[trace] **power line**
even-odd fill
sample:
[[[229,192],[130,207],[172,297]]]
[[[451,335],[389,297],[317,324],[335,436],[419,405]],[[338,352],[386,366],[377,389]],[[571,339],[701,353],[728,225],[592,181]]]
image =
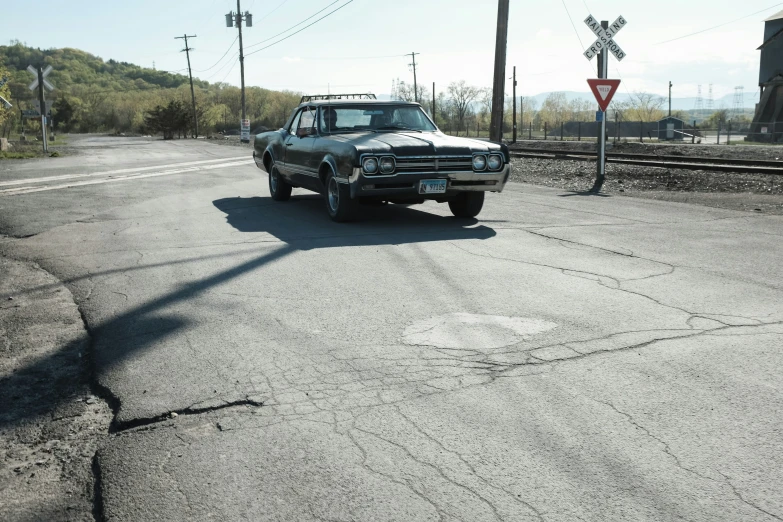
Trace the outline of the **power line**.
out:
[[[234,61],[232,66],[229,70],[228,72],[225,76],[221,81],[220,83],[224,83],[226,79],[230,75],[237,63],[238,62]]]
[[[230,65],[235,65],[236,63],[234,60],[240,55],[237,51],[231,58],[231,59],[227,61],[218,69],[210,75],[205,78],[206,81],[214,77],[219,75]]]
[[[237,36],[223,55],[217,62],[210,67],[206,69],[202,70],[199,70],[193,71],[197,73],[205,72],[210,70],[220,63],[231,50],[238,39],[238,36]]]
[[[269,17],[270,16],[288,2],[288,0],[283,0],[278,6],[258,20],[256,21],[258,22],[262,21]],[[252,4],[251,7],[252,9]]]
[[[295,35],[303,31],[335,13],[354,1],[355,0],[349,0],[349,1],[315,21],[299,30],[267,46],[263,47],[245,55],[245,56],[249,56],[256,53],[267,49],[277,44],[282,42]]]
[[[726,26],[756,15],[769,10],[777,7],[783,5],[783,1],[761,10],[731,21],[712,27],[676,38],[656,43],[655,45],[660,45],[676,41],[700,34],[722,27]]]
[[[309,20],[313,18],[335,4],[339,3],[342,0],[335,0],[324,8],[307,18],[303,20],[291,27],[271,37],[266,39],[247,46],[245,48],[249,48],[257,46],[274,39],[301,25]]]
[[[572,26],[579,41],[580,45],[580,46],[583,50],[585,47],[583,43],[575,25],[568,9],[566,5],[564,0],[561,0],[563,6],[566,12],[570,22]]]

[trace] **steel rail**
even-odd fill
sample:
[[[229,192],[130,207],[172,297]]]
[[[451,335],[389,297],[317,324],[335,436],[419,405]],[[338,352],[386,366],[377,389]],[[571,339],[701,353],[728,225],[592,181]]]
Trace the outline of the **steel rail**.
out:
[[[783,162],[764,160],[745,160],[729,158],[713,158],[682,156],[666,156],[620,153],[609,153],[606,158],[608,163],[665,168],[678,168],[688,170],[704,170],[722,172],[749,173],[783,175]],[[511,149],[512,158],[568,160],[573,161],[594,161],[598,153],[591,151],[555,150],[532,149]]]

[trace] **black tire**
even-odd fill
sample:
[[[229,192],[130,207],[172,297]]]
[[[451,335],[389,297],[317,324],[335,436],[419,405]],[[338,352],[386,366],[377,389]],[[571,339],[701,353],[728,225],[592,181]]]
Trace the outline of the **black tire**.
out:
[[[355,219],[357,212],[357,201],[351,199],[349,185],[338,182],[331,168],[326,177],[324,199],[328,215],[334,222],[347,222]]]
[[[273,162],[269,171],[269,191],[273,200],[282,202],[290,199],[293,187],[285,180],[284,180],[276,167]]]
[[[449,207],[454,216],[461,218],[474,218],[480,213],[483,207],[485,192],[464,192],[459,194],[448,202]]]

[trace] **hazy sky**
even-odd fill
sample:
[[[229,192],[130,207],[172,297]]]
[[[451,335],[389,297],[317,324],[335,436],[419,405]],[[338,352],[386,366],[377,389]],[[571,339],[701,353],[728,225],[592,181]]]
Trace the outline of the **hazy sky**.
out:
[[[430,89],[434,80],[441,91],[449,82],[462,79],[477,86],[491,86],[497,11],[497,0],[243,0],[242,9],[254,13],[254,27],[244,30],[247,84],[309,92],[363,91],[389,93],[393,78],[413,82],[409,52],[418,52],[418,80]],[[623,80],[622,92],[647,91],[665,95],[669,79],[674,82],[674,97],[696,96],[697,84],[713,84],[715,99],[734,92],[734,86],[744,85],[749,100],[758,90],[759,53],[756,49],[763,41],[763,20],[783,9],[783,3],[770,0],[659,0],[655,2],[620,0],[511,0],[507,77],[517,65],[520,96],[550,91],[588,91],[584,79],[595,76],[595,64],[582,57],[582,50],[595,39],[583,22],[588,14],[611,21],[622,14],[629,23],[616,39],[628,55],[622,63],[612,60],[609,75]],[[0,17],[0,34],[5,42],[15,38],[37,48],[74,47],[107,58],[180,72],[187,65],[181,41],[173,38],[184,33],[199,35],[191,43],[193,68],[200,79],[240,84],[235,44],[224,60],[212,68],[238,35],[236,29],[226,28],[224,14],[237,8],[234,0],[190,0],[72,1],[39,0],[6,6]],[[295,31],[342,5],[346,6],[303,32],[267,49],[251,54],[285,36],[269,39],[333,3],[330,7]],[[722,27],[672,42],[662,42],[727,23]],[[46,23],[34,23],[42,12]]]

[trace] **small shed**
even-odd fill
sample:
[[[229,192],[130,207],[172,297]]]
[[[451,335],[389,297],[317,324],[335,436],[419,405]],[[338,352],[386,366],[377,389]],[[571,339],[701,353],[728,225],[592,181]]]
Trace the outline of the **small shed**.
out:
[[[684,140],[684,134],[685,122],[680,119],[672,117],[668,117],[658,121],[658,135],[659,141],[665,141]]]

